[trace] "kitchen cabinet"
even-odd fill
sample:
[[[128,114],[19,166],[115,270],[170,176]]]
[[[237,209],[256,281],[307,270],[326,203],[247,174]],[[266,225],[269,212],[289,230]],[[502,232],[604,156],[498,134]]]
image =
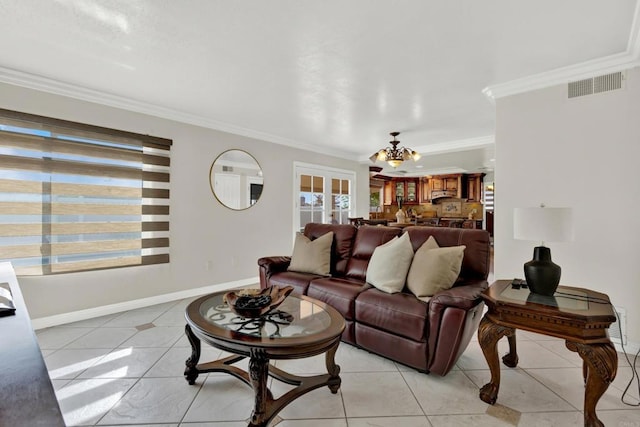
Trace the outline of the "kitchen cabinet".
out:
[[[419,194],[419,185],[420,181],[419,178],[395,178],[385,183],[384,194],[384,205],[397,205],[397,198],[402,196],[404,205],[414,205],[420,203]]]
[[[385,205],[397,204],[397,197],[403,197],[405,204],[429,203],[435,200],[443,198],[454,198],[465,199],[469,202],[480,202],[482,198],[483,181],[484,173],[474,173],[472,174],[455,174],[428,176],[420,178],[394,178],[385,183],[385,191],[384,195]]]
[[[393,186],[391,181],[386,181],[384,184],[383,204],[386,206],[390,206],[395,200],[394,195]]]
[[[461,175],[456,175],[458,176],[446,176],[444,179],[444,190],[458,193],[461,189]]]
[[[427,203],[431,202],[431,195],[430,178],[426,177],[422,177],[419,182],[420,188],[419,195],[420,193],[420,199],[421,203]]]
[[[429,182],[430,188],[433,192],[433,190],[438,191],[444,190],[444,178],[438,176],[434,176],[429,178]]]
[[[472,202],[479,202],[482,200],[483,178],[485,175],[484,173],[466,174],[466,195],[467,201]]]
[[[429,177],[429,188],[430,190],[429,199],[434,200],[440,198],[461,198],[462,184],[462,174],[451,174],[449,175],[442,175]]]

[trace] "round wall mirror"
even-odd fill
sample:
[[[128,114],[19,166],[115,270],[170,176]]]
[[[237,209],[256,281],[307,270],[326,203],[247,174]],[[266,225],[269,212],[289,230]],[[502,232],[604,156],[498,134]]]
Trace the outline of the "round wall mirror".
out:
[[[209,175],[210,185],[214,195],[219,202],[228,208],[236,210],[242,210],[250,207],[257,202],[261,195],[263,187],[263,182],[262,169],[254,157],[242,150],[232,149],[224,152],[217,157],[211,166]]]

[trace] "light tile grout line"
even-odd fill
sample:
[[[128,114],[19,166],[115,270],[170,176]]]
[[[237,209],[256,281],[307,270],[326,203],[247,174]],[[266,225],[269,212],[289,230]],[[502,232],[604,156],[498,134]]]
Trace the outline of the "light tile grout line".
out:
[[[107,410],[104,414],[94,425],[98,425],[100,422],[139,382],[159,361],[170,350],[179,342],[183,335],[179,335],[173,343],[163,347],[165,350],[156,362],[138,377],[132,377],[136,379],[131,386],[118,402],[117,402]],[[71,343],[75,342],[90,333],[101,328],[109,328],[106,323],[127,312],[123,312],[115,317],[111,317],[101,324],[95,326],[87,327],[88,331],[65,344],[64,346],[54,349],[49,355],[55,354],[55,353],[68,347]],[[430,416],[426,414],[424,409],[418,400],[413,390],[409,387],[405,373],[405,371],[400,370],[400,366],[396,363],[394,365],[395,370],[385,371],[386,372],[397,372],[401,374],[404,382],[409,389],[414,398],[420,407],[423,415],[431,426],[432,425]],[[574,408],[576,407],[560,396],[542,381],[533,376],[531,371],[539,368],[519,368],[530,377],[557,396],[563,401],[567,403],[569,407]],[[519,337],[523,340],[535,342],[539,346],[556,355],[568,361],[568,359],[558,352],[544,346],[539,343],[535,336],[533,337]],[[199,387],[198,391],[191,402],[181,419],[179,425],[184,422],[186,415],[194,403],[196,398],[201,392],[206,378],[200,376],[203,380]],[[488,371],[488,368],[467,369],[463,369],[457,366],[458,370],[473,384],[475,384],[468,375],[472,372],[476,372],[481,370]],[[332,419],[344,419],[348,427],[349,425],[349,419],[346,414],[345,395],[341,392],[340,400],[341,400],[344,417],[334,418]],[[166,307],[163,312],[159,313],[155,320],[164,314],[170,311],[179,304],[181,300],[175,302],[175,304]],[[63,379],[68,382],[62,388],[66,387],[71,381],[79,381],[77,377],[91,367],[88,367],[73,378],[71,379]],[[75,326],[69,325],[61,325],[57,326],[63,328],[86,327],[79,325]],[[567,367],[548,367],[550,368],[541,367],[538,369],[571,369]],[[562,413],[573,412],[575,411],[564,411],[554,410],[552,411],[544,411],[551,413]],[[380,371],[359,371],[354,373],[377,373]],[[606,412],[624,411],[629,409],[611,409]],[[380,418],[394,418],[397,416],[383,416]],[[111,348],[108,354],[118,348],[117,345],[115,348]],[[581,409],[576,408],[575,412],[582,413]],[[366,417],[350,417],[354,419],[363,418],[368,418]],[[318,420],[318,418],[307,418],[310,420]],[[101,362],[99,361],[92,366],[95,366]],[[465,414],[468,415],[477,415],[474,413],[472,414]],[[575,366],[571,368],[579,368]],[[354,348],[358,348],[355,345]]]

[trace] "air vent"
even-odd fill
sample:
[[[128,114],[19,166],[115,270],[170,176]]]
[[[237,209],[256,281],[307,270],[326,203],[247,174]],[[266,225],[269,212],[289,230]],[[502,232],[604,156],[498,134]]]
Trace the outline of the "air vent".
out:
[[[223,172],[233,172],[233,170],[234,170],[232,166],[223,166],[222,168]]]
[[[626,327],[626,310],[621,307],[613,307],[616,312],[617,321],[611,324],[608,330],[610,338],[613,343],[622,344],[627,344]]]
[[[623,87],[624,76],[623,71],[609,74],[573,82],[568,83],[568,98],[572,98],[599,93],[620,89]]]

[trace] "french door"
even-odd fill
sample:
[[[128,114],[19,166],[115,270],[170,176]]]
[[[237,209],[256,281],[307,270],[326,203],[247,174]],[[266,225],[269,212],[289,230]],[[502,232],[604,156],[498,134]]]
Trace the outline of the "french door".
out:
[[[313,222],[322,223],[328,223],[347,224],[355,211],[355,172],[295,162],[294,167],[294,231],[302,231],[307,223]]]

